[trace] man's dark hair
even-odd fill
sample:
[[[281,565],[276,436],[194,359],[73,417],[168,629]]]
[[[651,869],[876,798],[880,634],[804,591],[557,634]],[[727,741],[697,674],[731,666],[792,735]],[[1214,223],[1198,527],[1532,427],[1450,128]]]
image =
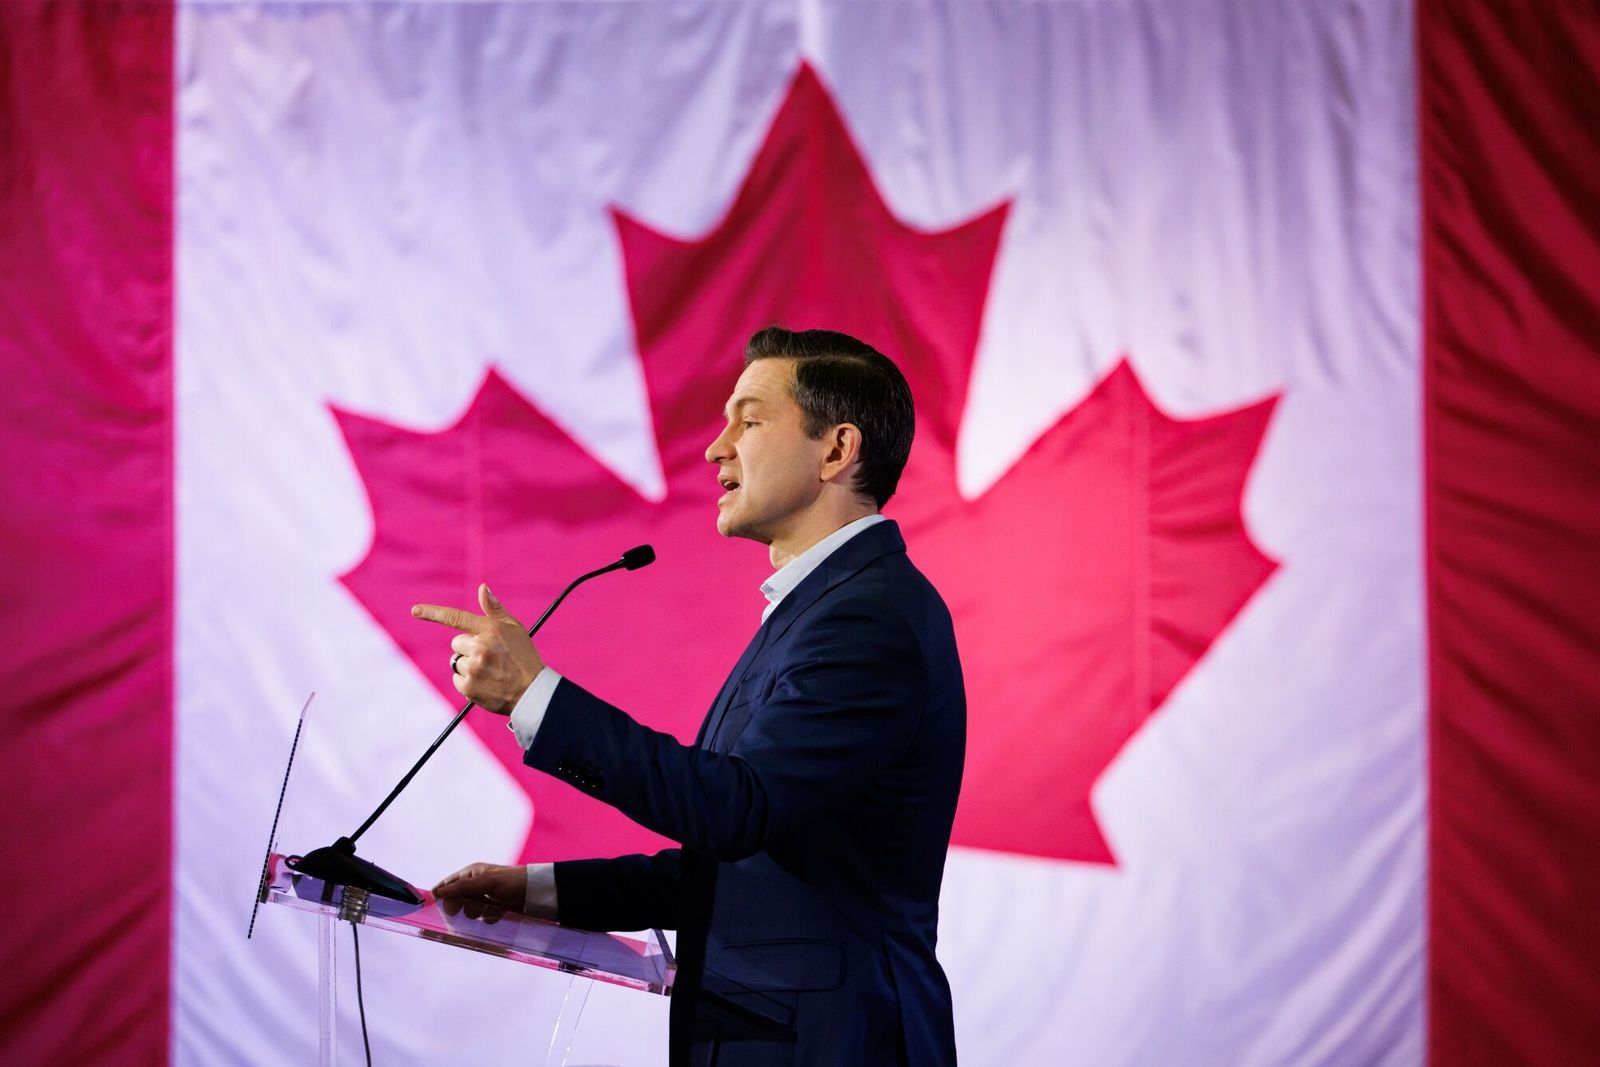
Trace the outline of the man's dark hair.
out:
[[[793,331],[773,325],[752,335],[745,349],[745,366],[764,358],[790,359],[796,362],[793,395],[804,416],[806,433],[819,439],[832,425],[851,423],[861,430],[860,473],[854,489],[881,509],[895,491],[910,452],[916,423],[910,388],[899,368],[885,355],[860,340],[840,332],[818,329]]]

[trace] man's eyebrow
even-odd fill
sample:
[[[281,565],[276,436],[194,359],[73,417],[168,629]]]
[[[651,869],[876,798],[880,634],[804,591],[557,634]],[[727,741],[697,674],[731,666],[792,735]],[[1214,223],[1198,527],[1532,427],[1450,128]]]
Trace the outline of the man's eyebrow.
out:
[[[742,407],[765,404],[765,400],[757,396],[744,395],[733,398],[724,410],[725,416],[729,416]]]

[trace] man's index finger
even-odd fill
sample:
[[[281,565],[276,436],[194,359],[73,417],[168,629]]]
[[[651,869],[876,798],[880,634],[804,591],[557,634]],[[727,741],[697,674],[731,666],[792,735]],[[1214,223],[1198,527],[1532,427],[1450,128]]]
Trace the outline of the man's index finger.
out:
[[[414,617],[444,625],[468,633],[476,634],[483,631],[490,623],[483,617],[452,607],[427,604],[419,604],[412,607],[411,612]]]

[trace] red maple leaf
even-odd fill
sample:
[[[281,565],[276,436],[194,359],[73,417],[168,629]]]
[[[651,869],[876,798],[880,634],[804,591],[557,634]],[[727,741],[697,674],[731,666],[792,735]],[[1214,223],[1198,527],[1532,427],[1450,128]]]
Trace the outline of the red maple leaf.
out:
[[[470,604],[479,579],[531,616],[568,580],[639,541],[655,543],[661,563],[573,598],[540,637],[548,661],[650,724],[688,740],[759,619],[766,553],[715,534],[715,469],[704,460],[750,333],[770,323],[836,328],[867,339],[898,358],[916,394],[919,427],[910,465],[888,513],[902,521],[913,557],[946,596],[956,620],[970,703],[969,751],[955,843],[1072,860],[1113,862],[1090,806],[1090,788],[1275,566],[1249,542],[1239,498],[1275,401],[1188,422],[1157,412],[1124,362],[978,499],[964,500],[956,489],[954,455],[984,301],[1007,204],[943,233],[918,232],[891,215],[820,80],[803,66],[727,215],[704,239],[678,240],[614,211],[667,492],[659,503],[639,497],[493,371],[456,426],[427,434],[336,411],[373,503],[375,534],[368,556],[342,580],[449,700],[457,698],[445,672],[448,636],[408,616],[415,601]],[[531,795],[536,812],[524,859],[601,855],[659,846],[659,840],[596,801],[525,767],[500,718],[477,714],[469,720]]]

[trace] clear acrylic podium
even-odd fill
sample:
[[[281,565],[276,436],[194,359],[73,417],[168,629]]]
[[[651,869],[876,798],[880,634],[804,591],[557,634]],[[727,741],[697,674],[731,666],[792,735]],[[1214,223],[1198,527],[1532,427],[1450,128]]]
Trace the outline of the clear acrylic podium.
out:
[[[568,973],[573,977],[553,1027],[546,1064],[564,1064],[580,1019],[591,979],[661,995],[670,995],[677,969],[660,931],[653,931],[649,941],[569,929],[555,923],[508,912],[492,920],[469,918],[464,912],[448,916],[429,894],[421,906],[413,906],[355,889],[330,885],[287,868],[281,854],[271,853],[261,887],[260,901],[314,914],[318,924],[319,989],[319,1054],[321,1065],[335,1064],[335,935],[340,921],[498,956],[513,961]]]

